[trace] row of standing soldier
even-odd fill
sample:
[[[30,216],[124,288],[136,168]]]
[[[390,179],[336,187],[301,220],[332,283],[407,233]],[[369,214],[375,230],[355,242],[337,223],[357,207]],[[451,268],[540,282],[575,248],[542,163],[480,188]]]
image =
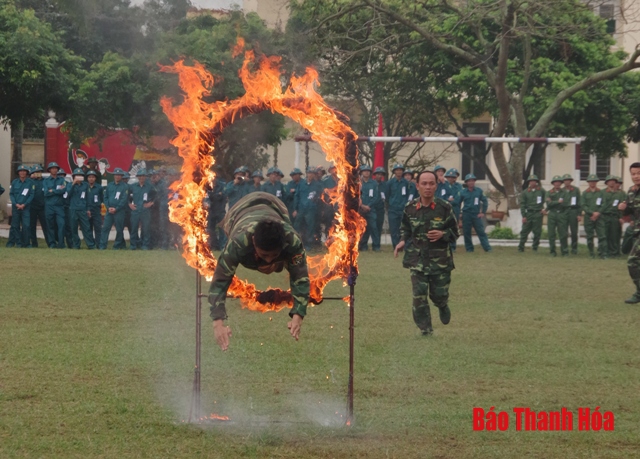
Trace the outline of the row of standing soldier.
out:
[[[165,249],[176,246],[181,238],[178,228],[170,223],[168,217],[169,192],[164,169],[149,173],[143,168],[136,173],[137,183],[128,184],[129,174],[118,167],[113,171],[114,180],[104,187],[99,184],[97,170],[76,168],[72,173],[72,182],[66,181],[66,172],[53,161],[46,167],[50,177],[42,178],[42,166],[36,165],[31,168],[22,165],[17,169],[18,177],[11,184],[12,220],[7,247],[39,247],[36,235],[36,224],[40,222],[47,246],[51,248],[80,248],[81,242],[78,232],[78,227],[82,232],[85,243],[89,249],[106,249],[111,228],[116,227],[116,238],[113,249],[127,249],[123,229],[127,227],[130,237],[130,249],[148,250],[152,248]],[[102,211],[103,205],[106,210],[103,223]]]

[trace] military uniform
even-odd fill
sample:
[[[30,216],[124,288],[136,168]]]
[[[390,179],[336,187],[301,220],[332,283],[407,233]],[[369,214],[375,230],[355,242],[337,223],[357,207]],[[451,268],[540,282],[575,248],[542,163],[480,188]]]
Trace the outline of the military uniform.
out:
[[[17,178],[12,181],[9,194],[12,207],[12,217],[10,231],[10,236],[6,246],[11,247],[16,246],[26,248],[31,247],[30,240],[30,227],[31,221],[30,212],[31,204],[35,196],[35,184],[28,176],[29,170],[24,166],[21,166],[16,170],[28,172],[24,179]],[[17,205],[25,207],[20,210]]]
[[[548,213],[548,232],[550,251],[551,256],[556,256],[556,231],[560,242],[561,255],[565,256],[568,255],[567,233],[567,211],[569,206],[567,202],[567,192],[562,188],[556,191],[554,188],[546,193],[546,209]],[[552,180],[552,184],[557,181],[562,182],[562,176],[555,176]]]
[[[126,228],[128,232],[130,239],[133,232],[132,228],[131,217],[132,210],[129,206],[129,202],[128,201],[124,208],[123,230],[122,237],[118,237],[116,234],[116,239],[113,246],[114,249],[123,249],[123,250],[127,248],[126,242],[124,236],[124,228]],[[127,192],[127,196],[130,196],[131,190],[130,192],[131,185],[129,184],[130,174],[125,171],[121,181],[126,185]]]
[[[287,184],[286,183],[284,201],[287,207],[292,222],[295,226],[295,218],[293,217],[295,197],[297,193],[298,186],[300,182],[300,178],[302,174],[301,170],[295,167],[290,174],[292,178]],[[298,182],[293,177],[298,174]]]
[[[64,238],[67,248],[73,248],[73,241],[71,229],[70,195],[69,197],[69,193],[71,184],[65,180],[65,193],[63,194],[64,214],[65,223],[64,224]],[[60,168],[58,175],[64,177],[66,174],[64,170]]]
[[[88,183],[84,182],[70,184],[69,188],[70,212],[70,221],[71,227],[73,248],[80,249],[80,239],[78,235],[78,225],[80,225],[85,243],[89,249],[95,249],[95,241],[91,231],[87,213],[89,210],[88,201],[89,203],[89,188]],[[84,177],[83,170],[79,168],[73,171],[73,178],[80,176]]]
[[[40,165],[37,165],[32,168],[31,173],[32,173],[31,180],[34,182],[35,188],[34,198],[31,204],[30,215],[31,219],[30,224],[30,241],[32,247],[38,247],[37,228],[37,224],[39,220],[42,229],[46,244],[49,246],[49,235],[46,220],[43,181],[44,183],[42,176],[35,178],[32,174],[44,172]]]
[[[372,251],[380,251],[380,234],[378,233],[376,208],[379,198],[379,194],[377,182],[371,178],[367,179],[361,178],[361,204],[371,208],[368,212],[361,211],[362,214],[366,221],[366,228],[359,245],[359,251],[368,251],[368,239],[371,237],[372,241]],[[360,171],[371,170],[370,166],[363,166]]]
[[[104,195],[103,187],[97,182],[97,173],[90,169],[87,173],[87,178],[90,174],[96,176],[96,181],[92,187],[89,183],[87,192],[88,200],[87,206],[90,213],[89,219],[90,230],[94,238],[96,245],[99,245],[102,237],[102,219],[101,210],[103,202],[103,193]]]
[[[213,320],[223,320],[227,318],[225,303],[228,289],[231,284],[237,268],[241,264],[246,268],[264,273],[281,272],[284,268],[289,272],[291,292],[293,297],[293,307],[289,315],[298,314],[304,318],[309,300],[310,283],[308,273],[306,254],[299,235],[292,228],[286,208],[282,202],[267,193],[259,192],[245,197],[236,204],[227,214],[223,222],[224,230],[228,237],[228,241],[220,255],[209,291],[208,299],[211,306],[211,316]],[[285,243],[279,256],[269,264],[257,256],[252,240],[256,225],[264,219],[270,219],[284,223]]]
[[[321,183],[314,178],[312,181],[302,180],[299,182],[296,195],[294,199],[294,211],[297,212],[295,220],[295,228],[302,238],[305,245],[308,249],[321,242],[315,239],[314,232],[316,228],[317,216],[317,212],[321,197],[324,190]]]
[[[208,205],[208,220],[209,242],[211,250],[217,251],[222,249],[226,242],[226,238],[221,228],[218,226],[224,218],[226,213],[226,197],[224,193],[225,183],[220,179],[216,177],[212,185],[212,188],[208,190],[206,198]]]
[[[57,177],[50,176],[43,180],[43,187],[45,202],[45,213],[49,235],[49,241],[48,243],[50,248],[64,248],[65,225],[64,212],[64,200],[63,196],[66,191],[66,181],[61,177]],[[48,163],[47,172],[54,168],[60,169],[56,163]]]
[[[132,232],[130,236],[130,250],[142,249],[143,250],[150,250],[151,246],[151,230],[150,226],[151,218],[151,212],[150,205],[153,205],[155,197],[155,191],[153,187],[146,179],[144,185],[140,182],[129,186],[130,209],[132,204],[136,208],[131,210],[131,218]],[[147,176],[147,172],[144,168],[137,172],[136,177],[140,177]]]
[[[252,186],[250,184],[246,184],[244,180],[243,180],[238,183],[234,180],[233,180],[227,184],[225,188],[225,196],[227,197],[229,209],[230,209],[242,198],[248,193],[249,189],[246,185]],[[234,177],[238,176],[238,175],[243,173],[242,168],[237,168],[234,172]]]
[[[401,240],[405,242],[405,252],[403,260],[403,267],[410,269],[413,289],[413,317],[416,324],[425,335],[432,333],[432,326],[429,303],[427,297],[431,299],[435,306],[439,308],[441,320],[445,324],[449,322],[450,313],[448,303],[450,276],[454,266],[450,243],[458,238],[458,226],[449,203],[437,198],[428,206],[423,206],[419,197],[409,203],[405,208],[401,228]],[[431,230],[439,230],[443,232],[443,237],[433,243],[429,241],[426,234]]]
[[[409,200],[409,183],[403,178],[398,179],[395,175],[388,180],[387,185],[388,196],[387,196],[389,227],[393,248],[400,242],[400,229],[403,217],[404,208]],[[397,163],[393,168],[392,172],[401,168],[404,172],[404,167]]]
[[[530,186],[521,193],[520,198],[520,206],[522,218],[527,220],[523,224],[520,236],[520,242],[518,248],[520,252],[524,251],[526,241],[530,232],[533,232],[533,237],[532,250],[537,251],[540,241],[542,231],[543,213],[546,193],[544,189],[540,187],[540,183],[537,176],[531,175],[528,180]],[[535,187],[531,188],[531,182],[535,182]]]
[[[620,254],[620,243],[622,235],[621,222],[620,224],[621,213],[618,209],[618,205],[628,197],[621,190],[613,191],[608,188],[603,191],[602,217],[603,217],[605,235],[607,242],[607,257],[618,257]],[[611,180],[616,180],[615,176],[607,176],[605,180],[605,185]]]
[[[271,179],[263,184],[260,191],[268,193],[284,201],[284,187],[282,183],[276,179],[272,183]],[[270,179],[271,174],[276,174],[278,173],[275,168],[270,168],[267,174]]]
[[[567,226],[568,230],[567,232],[571,237],[571,254],[577,254],[579,233],[578,234],[579,226],[578,217],[582,214],[581,201],[581,194],[579,188],[565,185],[564,189],[567,195]],[[570,174],[565,174],[562,180],[573,180]]]
[[[125,209],[128,205],[129,199],[129,186],[122,180],[118,183],[110,182],[104,190],[103,200],[107,211],[104,221],[102,237],[99,248],[102,250],[106,249],[111,228],[115,225],[116,231],[116,240],[112,249],[117,250],[126,247],[123,234],[124,226]],[[124,172],[121,168],[116,168],[113,175],[117,175],[124,176]],[[109,212],[109,208],[114,208],[115,212],[113,214]]]
[[[480,188],[474,187],[475,189],[463,188],[458,201],[461,205],[462,211],[462,220],[464,241],[466,252],[474,252],[472,236],[472,228],[474,229],[480,241],[482,247],[487,253],[492,250],[487,237],[482,219],[478,215],[487,211],[488,207],[488,202],[483,192]],[[473,174],[468,174],[465,177],[465,183],[470,180],[477,180]]]
[[[628,190],[625,201],[626,207],[622,214],[625,216],[632,216],[633,238],[634,242],[627,261],[628,272],[637,290],[626,302],[631,304],[640,303],[640,216],[640,188],[634,185]]]
[[[375,204],[377,233],[379,238],[382,236],[385,216],[385,209],[388,193],[387,186],[388,182],[384,180],[386,173],[383,167],[377,167],[374,172],[374,179],[376,180],[378,188],[378,199]]]
[[[593,191],[588,188],[582,195],[582,209],[584,213],[584,227],[586,235],[588,249],[591,257],[595,257],[594,244],[594,233],[598,239],[598,255],[604,259],[607,255],[607,245],[606,236],[604,230],[604,221],[601,213],[602,211],[603,191],[596,187]],[[599,181],[596,175],[591,175],[587,178],[587,182]],[[595,220],[593,218],[595,213],[599,214]]]

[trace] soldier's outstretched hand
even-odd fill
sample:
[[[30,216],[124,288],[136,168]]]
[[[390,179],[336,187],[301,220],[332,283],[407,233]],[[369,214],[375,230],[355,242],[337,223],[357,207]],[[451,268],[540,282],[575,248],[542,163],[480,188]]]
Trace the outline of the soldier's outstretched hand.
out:
[[[287,325],[290,332],[292,336],[293,337],[297,340],[299,339],[300,329],[301,331],[301,326],[303,318],[298,314],[294,314],[291,321]]]
[[[400,241],[396,247],[395,248],[394,253],[394,257],[397,258],[399,250],[400,251],[402,251],[405,245],[405,241]]]
[[[217,343],[223,351],[227,350],[229,346],[229,339],[232,335],[231,329],[227,326],[225,326],[223,320],[214,320],[213,323],[214,336]]]

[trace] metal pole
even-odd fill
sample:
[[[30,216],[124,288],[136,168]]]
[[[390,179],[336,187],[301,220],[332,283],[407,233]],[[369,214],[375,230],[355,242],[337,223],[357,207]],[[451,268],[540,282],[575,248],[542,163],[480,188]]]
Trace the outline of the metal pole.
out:
[[[200,370],[201,362],[201,309],[202,305],[201,292],[201,275],[199,271],[197,271],[196,276],[196,359],[194,373],[194,393],[195,417],[198,421],[201,416],[201,406],[200,402],[201,388],[201,368]]]
[[[349,307],[350,321],[349,331],[350,335],[349,350],[349,375],[347,401],[347,425],[352,425],[353,419],[353,400],[354,394],[353,390],[354,368],[354,311],[355,301],[354,294],[357,272],[353,266],[348,279],[348,283],[350,287]]]

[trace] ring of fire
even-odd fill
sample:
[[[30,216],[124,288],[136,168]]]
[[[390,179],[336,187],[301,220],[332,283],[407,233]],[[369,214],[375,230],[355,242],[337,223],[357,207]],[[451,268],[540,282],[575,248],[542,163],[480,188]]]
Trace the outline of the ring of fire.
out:
[[[266,110],[282,114],[309,130],[327,156],[336,165],[339,182],[336,190],[330,196],[331,204],[338,204],[334,226],[331,230],[326,244],[328,252],[323,255],[308,256],[311,302],[321,303],[323,289],[330,281],[338,278],[345,279],[357,270],[358,244],[367,224],[359,212],[359,183],[357,165],[356,135],[345,123],[346,117],[328,106],[313,87],[318,84],[316,71],[308,67],[302,77],[292,76],[288,87],[283,91],[280,79],[279,57],[261,57],[257,63],[252,51],[246,51],[243,65],[239,74],[247,93],[236,100],[208,103],[203,100],[214,83],[214,78],[199,62],[189,67],[181,60],[172,66],[162,67],[163,71],[178,74],[180,86],[184,93],[183,103],[174,107],[172,99],[163,98],[160,105],[178,133],[172,144],[177,147],[183,162],[181,179],[170,185],[177,198],[169,202],[170,219],[184,228],[183,255],[189,265],[197,270],[208,279],[212,278],[217,262],[207,243],[207,211],[202,205],[208,184],[213,179],[214,143],[223,130],[237,119]],[[243,307],[263,312],[280,310],[291,303],[261,304],[256,299],[259,292],[253,284],[235,277],[228,291],[229,296],[240,298]],[[234,56],[245,46],[239,39]]]

